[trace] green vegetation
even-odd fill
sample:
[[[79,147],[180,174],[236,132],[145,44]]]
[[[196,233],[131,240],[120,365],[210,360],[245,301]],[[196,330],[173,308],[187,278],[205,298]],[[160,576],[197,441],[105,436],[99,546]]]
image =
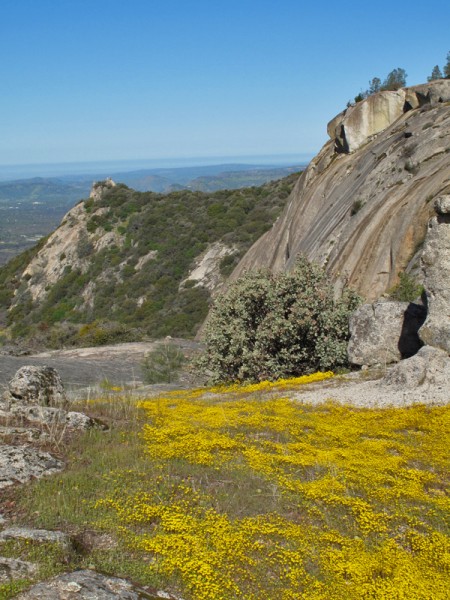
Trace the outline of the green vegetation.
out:
[[[165,195],[151,192],[137,192],[122,184],[105,191],[100,200],[85,200],[84,207],[88,218],[86,228],[79,237],[77,249],[78,257],[86,262],[83,268],[68,263],[57,283],[50,288],[44,302],[34,304],[27,287],[38,282],[39,274],[35,274],[26,282],[21,282],[21,276],[30,258],[37,250],[33,249],[0,269],[0,326],[5,323],[1,321],[1,312],[9,309],[7,325],[13,337],[55,347],[73,344],[104,343],[170,335],[181,337],[193,337],[209,310],[210,292],[202,286],[180,286],[192,268],[194,259],[217,240],[233,249],[233,254],[219,266],[223,275],[228,274],[243,254],[272,224],[280,213],[298,177],[294,174],[284,179],[256,187],[205,193],[185,190]],[[107,233],[114,235],[114,241],[95,252],[95,242]]]
[[[179,371],[185,362],[185,358],[183,352],[177,347],[169,343],[165,343],[152,352],[148,353],[145,357],[141,365],[145,383],[149,384],[164,383],[170,383],[176,381]]]
[[[130,398],[100,399],[80,403],[77,408],[116,425],[108,432],[90,430],[67,446],[67,469],[61,473],[12,490],[9,498],[16,504],[19,524],[68,531],[76,541],[78,552],[63,558],[50,549],[41,576],[86,567],[168,591],[187,600],[260,600],[264,598],[348,600],[386,599],[447,600],[449,536],[448,522],[449,406],[428,406],[375,409],[361,409],[329,403],[314,405],[297,401],[299,396],[308,399],[307,382],[323,379],[319,373],[302,380],[226,388],[176,391],[136,403]],[[9,556],[40,559],[44,550],[3,544]],[[13,590],[0,583],[1,598],[10,598],[29,582],[19,582]]]
[[[433,81],[439,79],[445,78],[450,79],[450,52],[447,52],[446,63],[443,68],[443,73],[440,68],[439,65],[435,65],[430,76],[428,77],[428,81]]]
[[[399,282],[388,292],[391,298],[398,301],[412,302],[418,299],[424,293],[424,287],[416,281],[414,277],[408,273],[404,272],[399,273]]]
[[[366,91],[362,91],[355,97],[354,102],[357,103],[371,95],[381,91],[394,91],[406,86],[406,80],[407,76],[406,72],[402,67],[394,69],[388,74],[383,82],[378,77],[374,77],[369,83],[369,87]],[[352,104],[350,101],[348,105]]]
[[[340,299],[334,299],[334,287],[322,269],[300,257],[293,272],[274,274],[266,271],[250,272],[231,284],[226,293],[217,298],[206,324],[204,334],[206,349],[199,362],[212,381],[254,381],[294,376],[347,365],[348,318],[359,302],[358,297],[350,289],[345,289]]]

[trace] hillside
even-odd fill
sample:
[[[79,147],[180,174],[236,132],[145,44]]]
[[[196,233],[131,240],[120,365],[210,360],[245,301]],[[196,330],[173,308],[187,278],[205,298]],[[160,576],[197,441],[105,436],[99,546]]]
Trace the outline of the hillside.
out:
[[[347,282],[367,299],[375,299],[398,282],[398,273],[413,267],[425,235],[427,221],[432,212],[431,199],[450,190],[450,80],[439,80],[423,85],[375,94],[347,109],[328,124],[329,140],[303,173],[296,185],[283,214],[270,230],[250,249],[233,274],[235,279],[246,270],[267,266],[275,271],[292,270],[297,254],[303,254],[312,261],[323,265],[334,278]]]
[[[42,237],[49,234],[58,226],[66,212],[80,199],[88,195],[93,180],[101,180],[110,175],[112,179],[123,183],[137,191],[149,191],[164,193],[185,189],[209,192],[224,189],[237,189],[242,187],[259,186],[270,181],[278,180],[302,169],[300,166],[287,166],[271,167],[267,165],[238,164],[229,164],[146,169],[108,173],[103,170],[96,173],[72,175],[67,174],[56,177],[39,177],[0,181],[0,265],[4,264],[23,251],[31,247]]]
[[[0,306],[3,311],[2,326],[8,326],[7,335],[50,346],[99,344],[167,335],[193,336],[207,313],[211,294],[217,290],[252,243],[268,229],[280,213],[298,177],[295,173],[287,178],[258,187],[210,193],[182,191],[165,195],[151,192],[137,192],[122,184],[117,185],[110,180],[95,185],[89,199],[80,202],[69,211],[56,231],[34,248],[15,258],[0,270]]]

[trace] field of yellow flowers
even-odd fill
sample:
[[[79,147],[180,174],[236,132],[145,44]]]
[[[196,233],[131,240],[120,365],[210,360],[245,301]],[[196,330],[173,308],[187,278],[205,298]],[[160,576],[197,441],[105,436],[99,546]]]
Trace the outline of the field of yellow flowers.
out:
[[[443,526],[449,507],[445,478],[448,465],[449,408],[416,408],[369,410],[346,408],[330,403],[316,408],[293,402],[279,394],[261,398],[261,391],[279,391],[308,381],[295,381],[176,393],[142,402],[147,421],[141,434],[146,454],[160,472],[153,482],[142,482],[142,489],[128,493],[127,477],[115,476],[116,492],[97,501],[110,510],[111,522],[118,523],[127,543],[153,557],[152,568],[179,580],[189,597],[200,600],[260,599],[397,598],[448,598],[450,543]]]
[[[144,571],[187,600],[443,600],[449,598],[450,557],[448,476],[450,437],[450,406],[413,406],[408,408],[362,409],[330,403],[314,406],[289,400],[290,391],[309,382],[331,377],[331,373],[277,382],[172,392],[140,402],[141,419],[137,446],[132,452],[129,432],[120,433],[124,455],[129,452],[128,463],[123,457],[103,473],[89,494],[83,489],[79,498],[69,471],[58,486],[73,498],[61,501],[60,516],[67,521],[64,505],[73,501],[85,506],[82,524],[113,533],[142,570],[123,568],[122,574],[141,578]]]

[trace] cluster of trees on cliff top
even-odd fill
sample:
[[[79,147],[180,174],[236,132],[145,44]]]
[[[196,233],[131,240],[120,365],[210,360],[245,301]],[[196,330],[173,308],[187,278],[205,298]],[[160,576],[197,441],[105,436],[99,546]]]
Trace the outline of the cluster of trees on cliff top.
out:
[[[361,92],[355,97],[354,102],[359,102],[371,95],[380,91],[394,91],[406,86],[407,74],[405,69],[399,67],[390,72],[383,81],[378,77],[374,77],[369,83],[369,88],[366,90]],[[446,63],[441,71],[439,65],[435,65],[430,75],[427,79],[429,82],[432,81],[445,78],[450,79],[450,52],[447,53]]]

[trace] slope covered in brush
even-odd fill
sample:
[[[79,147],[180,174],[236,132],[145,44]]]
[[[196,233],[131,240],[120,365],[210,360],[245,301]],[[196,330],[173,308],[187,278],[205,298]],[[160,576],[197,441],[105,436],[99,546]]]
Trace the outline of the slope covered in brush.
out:
[[[165,195],[151,192],[137,192],[121,184],[117,185],[109,180],[95,185],[89,199],[80,202],[66,215],[60,227],[36,248],[18,257],[0,270],[0,298],[3,324],[13,338],[34,339],[46,345],[105,343],[118,340],[138,339],[144,335],[155,337],[164,335],[193,336],[207,313],[210,297],[221,285],[241,257],[254,241],[271,226],[281,211],[299,174],[294,174],[284,179],[258,187],[208,193],[185,190]]]

